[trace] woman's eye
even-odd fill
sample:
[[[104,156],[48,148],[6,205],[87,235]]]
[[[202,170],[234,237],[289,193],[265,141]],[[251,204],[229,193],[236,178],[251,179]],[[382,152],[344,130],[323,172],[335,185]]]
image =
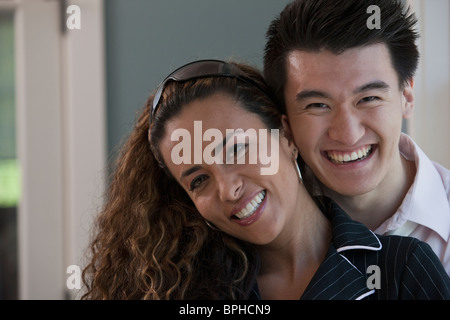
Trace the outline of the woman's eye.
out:
[[[191,182],[189,186],[189,191],[193,191],[199,187],[200,187],[203,182],[208,179],[208,176],[206,175],[200,175],[196,177],[195,177]]]
[[[227,149],[226,156],[226,163],[234,163],[236,162],[230,160],[239,159],[246,154],[246,152],[248,144],[244,143],[237,143]]]

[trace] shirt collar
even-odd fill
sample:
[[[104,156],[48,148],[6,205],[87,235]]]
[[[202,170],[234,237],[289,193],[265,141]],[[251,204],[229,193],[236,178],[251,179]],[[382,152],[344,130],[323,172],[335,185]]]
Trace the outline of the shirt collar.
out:
[[[333,238],[326,257],[320,266],[304,293],[301,299],[362,299],[376,292],[368,288],[365,274],[365,270],[360,270],[347,259],[343,253],[344,251],[357,250],[362,250],[377,251],[381,250],[382,245],[377,236],[364,225],[351,219],[336,203],[329,198],[325,197],[319,197],[319,206],[330,221],[332,226],[332,232]]]
[[[408,160],[415,162],[417,172],[413,184],[410,188],[401,205],[390,221],[393,225],[387,227],[391,229],[396,228],[404,224],[408,220],[429,228],[438,233],[446,242],[450,235],[450,212],[448,198],[441,177],[432,162],[412,139],[405,134],[401,134],[399,146],[401,154]]]
[[[330,300],[334,299],[343,300],[359,300],[375,293],[375,290],[367,288],[367,280],[365,274],[359,270],[343,255],[337,252],[332,242],[325,259],[321,264],[302,295],[301,300]]]

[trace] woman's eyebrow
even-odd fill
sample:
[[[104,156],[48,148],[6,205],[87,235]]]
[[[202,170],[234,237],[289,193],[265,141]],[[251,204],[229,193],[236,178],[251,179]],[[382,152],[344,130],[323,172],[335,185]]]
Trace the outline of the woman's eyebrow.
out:
[[[238,130],[232,129],[223,139],[222,142],[216,145],[214,149],[215,155],[213,156],[216,156],[221,153],[223,149],[226,145],[230,139],[237,137],[242,133],[246,134],[245,133],[245,132]],[[196,165],[182,172],[180,176],[180,180],[201,169],[202,168],[200,165]]]
[[[193,167],[192,167],[182,172],[181,177],[182,178],[184,178],[197,171],[201,169],[201,166],[195,166]]]
[[[226,144],[230,138],[234,137],[235,135],[235,133],[233,133],[228,135],[223,139],[222,143],[220,143],[214,148],[215,152],[220,152]],[[194,166],[182,172],[181,177],[182,178],[184,178],[197,171],[201,169],[202,167],[198,165],[196,166]]]

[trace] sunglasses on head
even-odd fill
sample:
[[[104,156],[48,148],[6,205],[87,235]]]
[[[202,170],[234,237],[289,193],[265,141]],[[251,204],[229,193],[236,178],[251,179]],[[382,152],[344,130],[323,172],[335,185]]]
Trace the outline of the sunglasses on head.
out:
[[[163,92],[168,82],[173,81],[180,82],[202,78],[213,77],[229,77],[238,79],[258,88],[267,95],[267,93],[263,90],[238,67],[235,65],[219,60],[198,60],[200,61],[195,61],[182,66],[174,71],[165,78],[158,87],[153,100],[153,104],[150,116],[150,124],[157,109]]]

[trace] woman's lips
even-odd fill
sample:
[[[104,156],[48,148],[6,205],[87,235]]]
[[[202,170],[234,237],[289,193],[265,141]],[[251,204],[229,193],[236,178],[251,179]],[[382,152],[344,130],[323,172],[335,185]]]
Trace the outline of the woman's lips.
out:
[[[260,192],[257,195],[247,203],[246,206],[234,215],[235,216],[239,219],[244,219],[252,215],[257,208],[258,208],[265,197],[265,192],[264,190]]]
[[[241,207],[241,209],[234,214],[232,216],[233,221],[243,226],[247,226],[255,222],[261,215],[265,207],[266,203],[267,194],[265,189],[257,194],[248,201],[244,203]]]

